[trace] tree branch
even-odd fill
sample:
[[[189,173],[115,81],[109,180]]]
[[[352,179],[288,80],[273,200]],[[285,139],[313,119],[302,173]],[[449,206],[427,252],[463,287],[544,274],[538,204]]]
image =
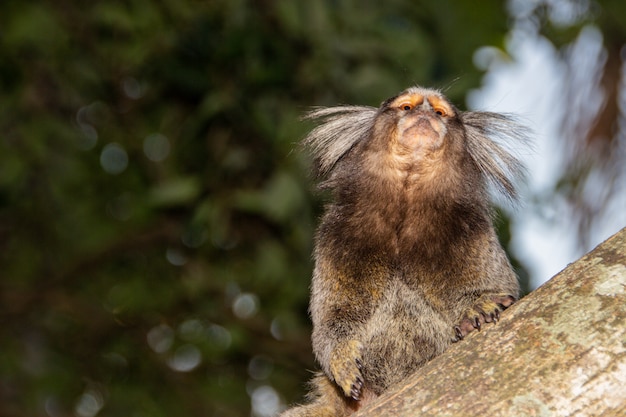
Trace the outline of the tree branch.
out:
[[[605,416],[626,415],[626,227],[513,306],[503,314],[500,322],[473,333],[430,362],[402,384],[391,389],[377,400],[360,411],[357,416],[409,416],[421,415],[454,417],[489,416]]]

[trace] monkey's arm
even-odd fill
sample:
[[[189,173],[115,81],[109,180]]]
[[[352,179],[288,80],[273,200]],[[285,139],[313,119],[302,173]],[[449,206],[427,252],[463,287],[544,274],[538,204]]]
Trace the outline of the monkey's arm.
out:
[[[460,316],[455,322],[454,330],[456,337],[453,341],[461,340],[469,333],[474,330],[480,330],[483,324],[498,321],[500,313],[518,300],[520,291],[519,283],[515,275],[503,249],[497,243],[497,238],[493,232],[489,234],[487,242],[479,247],[489,248],[482,257],[477,257],[479,271],[481,276],[473,290],[464,294],[463,298],[469,298],[473,300],[467,302],[465,310],[460,312]],[[473,279],[470,273],[468,278]],[[463,285],[459,288],[468,288]]]
[[[358,400],[363,386],[362,365],[363,334],[365,325],[376,302],[376,294],[380,292],[371,288],[373,281],[368,267],[362,268],[368,262],[364,259],[360,265],[354,263],[352,268],[338,268],[332,258],[324,249],[318,251],[312,283],[311,306],[311,313],[313,324],[312,344],[315,355],[326,375],[340,387],[345,396]]]

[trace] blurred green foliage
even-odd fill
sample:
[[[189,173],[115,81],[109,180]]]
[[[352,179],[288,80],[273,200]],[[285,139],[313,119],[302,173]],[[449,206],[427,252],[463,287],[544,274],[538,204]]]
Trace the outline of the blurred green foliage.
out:
[[[286,404],[300,399],[314,365],[310,349],[307,305],[313,231],[321,205],[308,180],[308,162],[296,145],[309,127],[298,119],[309,106],[348,103],[374,105],[412,84],[447,88],[447,94],[462,107],[465,92],[479,84],[481,73],[471,64],[474,51],[485,44],[503,48],[508,23],[504,1],[423,1],[289,0],[131,1],[56,2],[4,0],[0,5],[0,399],[0,416],[249,416],[252,402],[258,415],[275,402],[277,392]]]

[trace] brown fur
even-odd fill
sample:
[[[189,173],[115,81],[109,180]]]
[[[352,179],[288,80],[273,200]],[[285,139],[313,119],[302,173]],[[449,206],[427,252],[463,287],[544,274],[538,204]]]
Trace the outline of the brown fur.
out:
[[[523,139],[523,129],[508,117],[492,113],[460,112],[437,91],[414,87],[384,102],[379,109],[364,107],[344,107],[316,110],[308,117],[326,119],[306,139],[317,159],[320,174],[327,178],[321,185],[332,190],[334,199],[327,207],[317,232],[310,309],[313,324],[312,347],[323,372],[315,377],[311,403],[287,411],[283,416],[341,416],[349,414],[413,372],[472,330],[497,319],[500,311],[509,306],[520,294],[517,279],[494,232],[489,205],[490,188],[513,198],[515,194],[512,178],[522,171],[517,161],[495,139]]]

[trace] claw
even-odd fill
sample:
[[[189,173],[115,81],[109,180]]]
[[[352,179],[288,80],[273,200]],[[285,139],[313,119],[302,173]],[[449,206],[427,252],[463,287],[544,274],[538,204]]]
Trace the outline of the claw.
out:
[[[478,316],[474,318],[473,327],[480,331],[481,329],[481,324],[480,319]]]
[[[456,335],[456,340],[454,341],[458,341],[463,340],[464,336],[460,327],[461,326],[454,326],[454,330]]]
[[[357,377],[356,381],[355,382],[352,386],[350,395],[353,400],[358,401],[359,401],[361,392],[363,385],[363,381],[361,377]]]

